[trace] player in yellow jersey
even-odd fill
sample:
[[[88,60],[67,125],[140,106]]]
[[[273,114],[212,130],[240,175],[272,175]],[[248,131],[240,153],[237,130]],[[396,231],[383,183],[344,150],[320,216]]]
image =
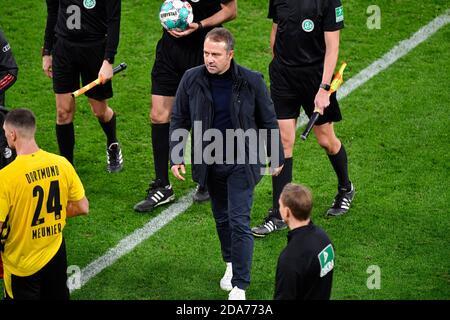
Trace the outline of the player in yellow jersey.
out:
[[[62,232],[65,225],[66,218],[82,214],[88,214],[89,204],[86,198],[83,186],[72,165],[64,158],[40,149],[35,140],[36,123],[34,114],[29,109],[15,109],[8,113],[3,126],[9,146],[17,151],[17,158],[9,165],[0,171],[0,220],[2,256],[4,269],[5,299],[69,299],[69,291],[67,285],[67,262],[65,246]]]

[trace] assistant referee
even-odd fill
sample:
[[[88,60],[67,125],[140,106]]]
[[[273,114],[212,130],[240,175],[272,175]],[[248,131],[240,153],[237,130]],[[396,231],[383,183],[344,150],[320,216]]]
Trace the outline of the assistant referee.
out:
[[[272,178],[273,196],[273,206],[264,222],[260,225],[252,229],[253,235],[263,237],[274,231],[286,228],[286,224],[281,219],[278,202],[283,186],[292,181],[293,161],[293,148],[295,143],[296,123],[301,106],[309,118],[316,108],[321,115],[313,128],[316,137],[319,144],[326,152],[338,179],[338,191],[332,204],[327,212],[327,216],[338,216],[346,213],[349,209],[355,193],[354,187],[349,178],[348,169],[347,153],[342,143],[335,135],[333,123],[342,119],[335,93],[329,96],[330,85],[338,58],[340,31],[344,26],[344,11],[340,0],[320,0],[302,1],[270,0],[269,11],[269,18],[273,20],[272,29],[270,40],[273,54],[273,59],[269,67],[271,95],[275,106],[285,153],[285,165],[280,175]]]
[[[86,93],[89,103],[94,114],[97,118],[107,138],[106,150],[107,154],[107,171],[112,172],[122,171],[123,163],[122,152],[116,134],[116,117],[114,111],[109,107],[107,99],[113,96],[112,85],[110,80],[113,75],[113,65],[119,41],[121,6],[121,0],[47,0],[48,15],[43,50],[43,69],[46,75],[53,78],[53,86],[56,97],[57,118],[56,123],[56,134],[61,156],[66,157],[72,164],[75,141],[74,124],[75,102],[70,93],[80,88],[80,75],[83,86],[101,77],[102,85],[94,87]]]

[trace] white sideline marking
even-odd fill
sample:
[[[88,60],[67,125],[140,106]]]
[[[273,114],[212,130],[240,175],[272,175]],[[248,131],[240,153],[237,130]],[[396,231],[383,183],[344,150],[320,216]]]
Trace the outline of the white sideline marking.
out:
[[[387,53],[344,83],[341,88],[337,92],[337,101],[349,95],[353,91],[365,83],[379,73],[387,68],[427,39],[441,28],[450,23],[450,10],[447,10],[443,15],[439,16],[416,32],[409,39],[401,41]],[[304,113],[302,113],[297,122],[297,128],[306,125],[308,119]]]
[[[70,292],[80,288],[87,283],[90,279],[94,277],[103,270],[115,263],[118,259],[134,249],[135,247],[148,238],[176,217],[181,213],[187,210],[193,203],[192,197],[194,192],[193,188],[188,194],[184,196],[179,200],[171,205],[155,217],[148,222],[141,228],[135,230],[134,232],[123,239],[114,247],[110,249],[103,255],[92,262],[81,270],[81,280],[78,288],[70,288]],[[80,275],[74,274],[69,277],[68,283],[74,283],[74,277],[79,277]]]
[[[450,8],[443,15],[439,16],[413,34],[413,36],[406,40],[401,41],[398,44],[382,57],[374,62],[369,66],[350,79],[338,90],[337,99],[342,99],[348,95],[357,88],[382,71],[386,69],[395,62],[427,39],[441,28],[450,23]]]
[[[111,265],[121,257],[134,249],[135,247],[148,238],[192,205],[192,196],[195,190],[191,190],[190,192],[175,203],[171,205],[157,216],[125,238],[120,241],[115,247],[110,249],[102,256],[92,262],[81,270],[81,282],[79,287],[70,289],[71,292],[81,287],[103,270]],[[376,75],[387,68],[400,58],[407,54],[418,45],[427,39],[441,28],[450,23],[450,10],[447,10],[444,14],[436,18],[418,31],[409,39],[401,41],[392,49],[382,57],[374,62],[355,76],[345,82],[338,92],[337,100],[342,99]],[[300,117],[297,127],[304,125],[308,122],[306,117]],[[76,274],[69,277],[68,283],[72,283]]]

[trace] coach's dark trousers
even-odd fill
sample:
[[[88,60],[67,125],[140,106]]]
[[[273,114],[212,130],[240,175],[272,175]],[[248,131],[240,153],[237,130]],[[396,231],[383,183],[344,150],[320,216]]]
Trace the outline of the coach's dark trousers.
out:
[[[217,164],[209,167],[208,178],[208,189],[210,194],[212,209],[221,246],[222,255],[225,262],[232,262],[233,272],[232,285],[245,290],[250,285],[250,273],[252,260],[254,241],[251,231],[250,224],[250,218],[253,196],[253,188],[249,185],[244,165],[240,165]]]

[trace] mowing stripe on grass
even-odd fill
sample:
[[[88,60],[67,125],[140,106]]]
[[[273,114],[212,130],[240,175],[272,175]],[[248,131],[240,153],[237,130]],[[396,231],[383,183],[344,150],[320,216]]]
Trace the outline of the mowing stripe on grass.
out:
[[[85,284],[103,270],[117,261],[118,259],[134,249],[138,245],[163,227],[181,213],[187,210],[191,206],[193,201],[192,198],[194,191],[192,189],[189,193],[170,206],[148,222],[141,228],[138,229],[120,241],[115,247],[110,249],[102,256],[98,258],[81,270],[81,277],[80,282],[76,281],[75,277],[79,277],[80,275],[74,274],[68,279],[68,284],[76,283],[78,287],[69,288],[71,292],[82,287]]]
[[[94,261],[81,270],[81,276],[79,286],[75,288],[70,288],[71,292],[81,287],[103,270],[111,265],[121,257],[131,251],[138,245],[156,232],[180,214],[187,210],[193,204],[192,197],[194,190],[190,190],[185,196],[175,203],[171,205],[160,214],[152,219],[141,228],[136,230],[131,234],[120,241],[115,247],[108,250],[105,254]],[[387,68],[400,58],[405,55],[444,26],[450,23],[450,10],[447,10],[444,14],[436,18],[418,31],[409,39],[402,41],[382,57],[350,79],[341,87],[338,93],[338,99],[342,99],[376,75]],[[80,276],[80,275],[74,274],[69,278],[68,283],[76,283],[75,278]],[[298,127],[306,124],[307,119],[301,118],[298,122]]]
[[[413,34],[413,36],[406,40],[401,41],[393,48],[379,59],[377,60],[347,81],[342,86],[337,92],[337,101],[345,97],[379,73],[387,68],[427,39],[441,28],[450,23],[450,10],[447,10],[443,15],[439,16]],[[308,119],[304,113],[302,113],[297,124],[297,128],[306,125]]]
[[[395,62],[427,39],[441,28],[450,23],[450,8],[443,15],[439,16],[416,32],[413,36],[406,40],[401,41],[393,48],[379,59],[350,79],[343,85],[337,93],[337,99],[341,99],[347,96],[354,90],[382,71],[386,69]]]

